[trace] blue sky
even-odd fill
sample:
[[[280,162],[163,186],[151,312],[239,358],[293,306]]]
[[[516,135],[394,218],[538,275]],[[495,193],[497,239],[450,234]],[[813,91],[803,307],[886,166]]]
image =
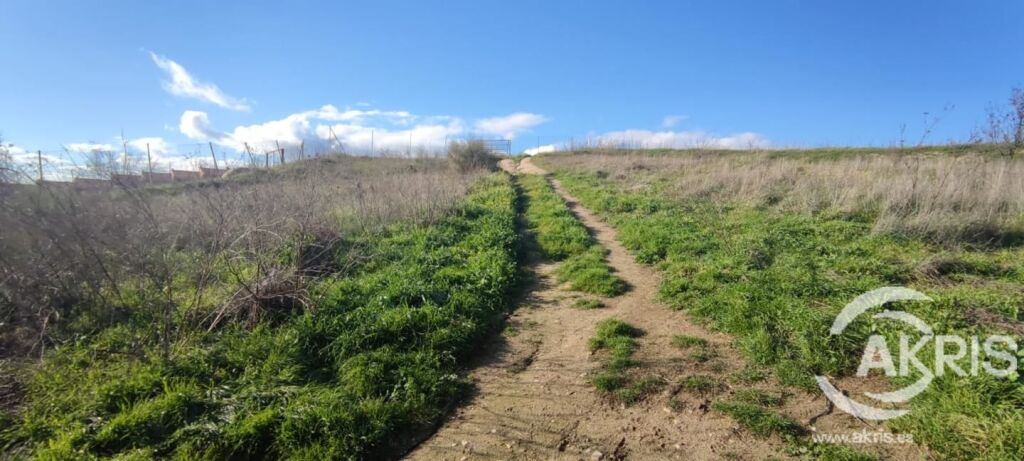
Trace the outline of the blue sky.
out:
[[[5,0],[0,10],[0,129],[6,141],[27,150],[55,151],[67,146],[118,145],[122,130],[127,141],[150,140],[167,162],[210,140],[226,152],[251,144],[340,141],[353,150],[366,146],[371,129],[377,145],[432,144],[450,136],[514,136],[515,150],[585,138],[618,137],[638,142],[669,143],[705,142],[726,146],[757,143],[777,146],[890,145],[898,142],[902,123],[909,143],[916,143],[923,130],[923,112],[942,115],[928,141],[963,139],[983,120],[986,106],[1004,101],[1012,87],[1024,85],[1024,3],[1012,1],[702,2],[505,1],[415,2],[175,2]]]

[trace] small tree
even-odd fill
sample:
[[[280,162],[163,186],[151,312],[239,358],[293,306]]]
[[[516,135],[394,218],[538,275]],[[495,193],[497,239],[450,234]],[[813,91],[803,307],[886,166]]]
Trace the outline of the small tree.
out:
[[[462,172],[471,171],[477,169],[495,169],[497,159],[491,152],[483,141],[477,140],[472,140],[468,141],[457,141],[451,142],[448,146],[448,153],[449,161]]]
[[[986,142],[998,145],[1002,148],[1005,155],[1012,156],[1019,151],[1024,150],[1024,88],[1013,88],[1009,100],[1009,108],[1002,108],[993,106],[988,109],[986,124],[972,135],[972,141],[977,142]]]
[[[10,147],[3,144],[3,139],[0,137],[0,184],[15,182],[16,173],[13,158]]]

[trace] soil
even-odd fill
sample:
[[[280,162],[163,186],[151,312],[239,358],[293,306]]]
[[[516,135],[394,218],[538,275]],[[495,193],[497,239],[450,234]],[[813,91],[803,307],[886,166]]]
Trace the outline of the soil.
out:
[[[505,332],[481,352],[479,364],[468,373],[477,390],[436,432],[406,456],[412,460],[527,459],[536,460],[563,459],[745,459],[786,458],[786,443],[779,437],[760,438],[744,430],[732,418],[709,409],[713,400],[727,397],[738,388],[751,387],[789,395],[780,411],[819,432],[837,433],[886,431],[830,408],[820,392],[812,393],[780,387],[771,377],[757,384],[736,384],[728,377],[746,365],[729,336],[700,326],[681,311],[673,310],[656,300],[660,277],[653,268],[638,264],[616,238],[616,231],[566,193],[555,179],[550,182],[601,244],[609,249],[608,263],[631,288],[626,294],[603,300],[605,308],[584,310],[571,307],[574,300],[582,296],[556,284],[552,273],[557,265],[534,257],[526,261],[534,277],[533,286],[509,319]],[[641,363],[637,368],[645,376],[660,377],[669,384],[634,405],[624,405],[597,391],[591,383],[601,364],[586,346],[598,322],[610,316],[627,322],[643,330],[634,358]],[[679,333],[706,339],[714,356],[701,360],[690,357],[691,351],[672,346],[671,338]],[[926,451],[914,445],[865,447],[889,459],[925,459]],[[702,394],[683,389],[679,383],[691,375],[709,376],[720,384],[719,388]],[[527,158],[519,163],[504,159],[499,166],[513,174],[546,174]]]

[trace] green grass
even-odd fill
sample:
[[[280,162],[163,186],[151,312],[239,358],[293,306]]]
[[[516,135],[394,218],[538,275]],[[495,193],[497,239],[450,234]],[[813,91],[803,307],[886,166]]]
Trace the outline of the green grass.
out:
[[[705,346],[701,347],[698,347],[693,350],[687,355],[687,359],[693,362],[700,363],[705,363],[717,357],[717,354],[711,347]]]
[[[606,261],[607,250],[597,243],[577,217],[571,212],[565,202],[554,190],[543,176],[520,176],[520,182],[526,195],[526,205],[525,217],[535,235],[538,245],[545,257],[558,261],[563,261],[555,273],[558,283],[568,283],[571,290],[604,296],[616,296],[626,291],[628,287],[625,282],[613,274]]]
[[[322,278],[312,287],[315,306],[247,329],[237,325],[185,335],[165,358],[148,333],[152,325],[122,324],[83,338],[48,354],[40,365],[28,371],[26,408],[0,434],[0,446],[41,459],[83,459],[103,457],[238,459],[365,459],[393,456],[409,435],[433,426],[465,392],[466,384],[457,373],[459,367],[500,324],[517,280],[518,235],[515,226],[517,196],[509,178],[495,173],[478,182],[459,209],[433,225],[396,225],[386,232],[361,238],[369,257],[352,275]]]
[[[606,319],[598,323],[596,333],[589,341],[589,347],[592,352],[604,351],[601,357],[602,368],[599,374],[592,379],[592,384],[600,391],[626,404],[636,403],[645,397],[663,387],[666,383],[664,379],[657,377],[637,377],[636,373],[629,370],[639,365],[631,358],[637,347],[635,339],[643,334],[643,332],[629,324],[616,319]]]
[[[766,437],[776,434],[786,437],[803,435],[805,431],[801,425],[792,419],[759,406],[747,403],[724,400],[718,400],[711,405],[714,410],[727,414],[735,420],[742,426],[757,436]]]
[[[613,297],[623,293],[628,289],[625,282],[613,274],[605,259],[607,251],[604,247],[595,244],[583,252],[569,257],[555,270],[556,279],[561,283],[568,282],[571,290],[579,291],[609,297]]]
[[[761,368],[772,370],[781,383],[816,392],[813,375],[845,376],[856,370],[867,336],[878,333],[893,339],[900,330],[891,322],[858,320],[841,337],[829,336],[828,329],[838,311],[859,294],[884,286],[909,286],[934,298],[932,303],[904,303],[891,307],[909,312],[943,333],[967,334],[1006,331],[1024,318],[1024,247],[965,247],[952,249],[920,239],[873,233],[870,219],[823,210],[810,216],[773,208],[709,202],[701,198],[673,199],[666,189],[672,182],[653,174],[643,189],[626,179],[618,180],[602,175],[561,172],[552,167],[562,184],[585,206],[604,216],[618,231],[619,238],[640,262],[657,267],[664,276],[658,295],[673,308],[684,309],[713,328],[731,334],[753,368],[733,376],[740,383],[763,379]],[[912,401],[911,415],[889,422],[892,428],[915,435],[915,440],[952,459],[1024,459],[1024,387],[1020,378],[1003,379],[990,376],[966,377],[945,376]],[[707,358],[699,349],[689,359],[699,361]]]
[[[757,405],[767,407],[777,407],[782,405],[785,400],[785,396],[781,393],[771,393],[755,389],[738,389],[733,398],[739,402]]]
[[[698,337],[686,335],[674,335],[671,341],[671,344],[676,347],[683,349],[687,349],[693,347],[706,347],[708,344],[707,340]]]
[[[595,243],[586,228],[572,213],[562,198],[557,194],[544,177],[533,175],[525,175],[518,178],[524,192],[526,201],[525,217],[534,233],[538,246],[545,257],[559,261],[585,252]]]
[[[732,382],[742,384],[751,384],[764,381],[768,378],[768,373],[762,368],[747,363],[743,368],[730,374],[729,379]]]
[[[646,377],[633,380],[624,386],[615,391],[615,397],[619,400],[627,404],[632,404],[641,401],[647,396],[656,392],[662,388],[667,384],[665,380],[659,377]]]
[[[702,394],[707,394],[721,389],[725,386],[719,381],[712,377],[704,375],[693,375],[684,378],[680,384],[682,389],[693,393]]]
[[[573,307],[580,309],[588,310],[593,309],[598,309],[604,307],[604,303],[598,299],[588,298],[578,298],[573,303]]]

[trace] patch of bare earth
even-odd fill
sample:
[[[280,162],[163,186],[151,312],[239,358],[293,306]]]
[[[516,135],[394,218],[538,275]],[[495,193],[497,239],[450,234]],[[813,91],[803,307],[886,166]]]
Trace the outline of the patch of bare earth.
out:
[[[572,301],[580,295],[555,285],[552,273],[556,265],[542,262],[529,263],[537,282],[510,318],[507,332],[481,353],[481,364],[469,374],[476,388],[475,396],[455,411],[440,429],[406,456],[411,460],[523,459],[764,459],[770,456],[785,458],[785,443],[779,437],[759,438],[744,430],[729,417],[709,409],[713,400],[728,397],[739,387],[752,387],[790,394],[780,411],[805,424],[812,420],[819,432],[846,433],[863,430],[880,431],[839,411],[828,412],[824,396],[783,389],[770,380],[737,386],[729,377],[746,366],[728,335],[709,331],[691,321],[685,313],[668,308],[655,299],[661,277],[651,268],[638,264],[616,238],[616,232],[552,181],[553,185],[600,243],[610,249],[609,263],[632,288],[620,297],[605,299],[606,309],[579,310],[572,307]],[[598,392],[590,382],[601,366],[586,345],[598,322],[610,316],[628,322],[644,331],[634,358],[640,362],[638,370],[645,376],[662,378],[668,385],[629,407]],[[924,459],[917,446],[872,447],[887,459]],[[705,355],[671,345],[674,334],[702,338],[708,342]],[[545,174],[527,159],[519,163],[504,159],[500,165],[504,170],[524,174]],[[700,375],[718,383],[713,389],[696,392],[680,384],[688,377]]]

